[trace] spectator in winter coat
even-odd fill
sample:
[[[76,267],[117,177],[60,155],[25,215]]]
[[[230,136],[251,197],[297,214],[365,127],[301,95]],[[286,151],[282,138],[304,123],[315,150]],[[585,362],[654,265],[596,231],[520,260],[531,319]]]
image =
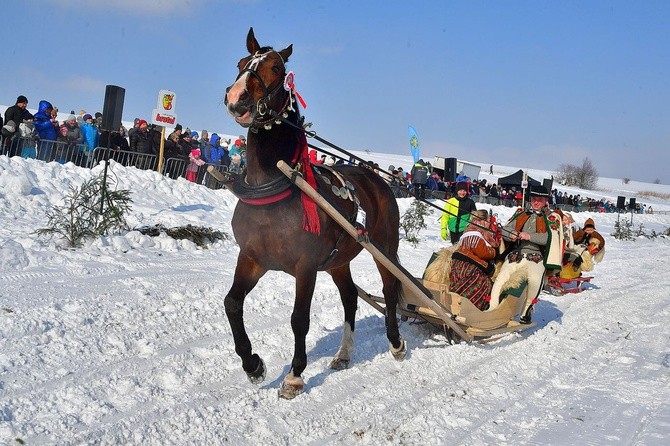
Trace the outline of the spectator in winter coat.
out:
[[[138,118],[134,118],[133,127],[128,130],[127,135],[129,139],[131,138],[133,133],[139,129],[139,123],[140,119]]]
[[[65,139],[68,143],[72,145],[76,145],[81,144],[83,140],[83,136],[79,127],[76,121],[76,117],[72,113],[64,124],[67,130],[67,134]]]
[[[445,205],[445,211],[441,217],[441,236],[445,241],[449,234],[451,243],[455,245],[459,240],[461,235],[470,221],[470,213],[476,210],[476,206],[473,200],[468,196],[467,183],[459,181],[456,185],[456,195],[448,200]]]
[[[231,158],[238,156],[239,156],[241,160],[242,151],[241,148],[242,145],[241,140],[237,139],[235,142],[230,148],[229,151],[229,155]]]
[[[172,132],[165,143],[164,152],[164,163],[166,175],[173,179],[177,178],[184,173],[182,161],[184,162],[188,159],[188,155],[185,154],[191,151],[190,142],[190,135],[186,135],[188,140],[180,140],[178,132]]]
[[[118,133],[112,133],[111,138],[111,145],[114,150],[129,151],[129,144],[128,140],[126,136],[126,130],[124,126],[121,126]]]
[[[205,150],[209,147],[210,139],[209,141],[209,136],[207,130],[202,130],[201,133],[199,142],[200,146],[201,155],[199,156],[204,157]]]
[[[80,163],[77,163],[81,166],[91,167],[93,160],[93,150],[98,147],[99,137],[98,131],[93,122],[93,118],[90,114],[86,114],[82,117],[83,121],[80,129],[83,137],[81,150],[82,158]]]
[[[172,132],[168,137],[165,143],[164,148],[164,159],[167,160],[171,158],[183,158],[182,154],[183,150],[182,146],[179,139],[179,134],[176,132]]]
[[[51,114],[53,107],[48,101],[42,100],[39,104],[38,112],[34,115],[34,124],[37,133],[41,140],[57,141],[58,129],[57,121],[54,121]]]
[[[200,149],[195,148],[190,151],[189,158],[190,162],[186,170],[186,180],[192,182],[196,182],[197,178],[197,174],[200,167],[206,163],[200,158]]]
[[[176,134],[177,138],[177,141],[181,138],[183,130],[183,127],[180,125],[182,124],[177,124],[173,132],[170,133],[170,135],[168,135],[168,140],[174,134]]]
[[[91,152],[98,146],[99,138],[98,130],[94,124],[93,117],[89,114],[83,115],[83,122],[81,126],[80,130],[82,134],[82,144],[84,144],[84,152]]]
[[[5,146],[11,148],[7,155],[12,156],[18,155],[17,149],[18,145],[10,146],[10,142],[13,137],[18,135],[18,130],[21,123],[28,120],[32,120],[33,116],[26,108],[28,104],[28,100],[25,96],[21,95],[17,99],[15,105],[7,108],[4,117],[4,125],[2,128],[2,135]]]
[[[204,154],[204,158],[207,163],[214,164],[221,164],[227,166],[230,164],[230,159],[227,150],[220,145],[220,139],[219,134],[213,133],[210,139],[210,142],[205,153]]]
[[[37,134],[41,140],[38,149],[38,159],[45,161],[51,161],[54,142],[57,141],[59,130],[59,124],[52,116],[53,107],[52,104],[45,100],[39,102],[38,111],[34,117],[34,123]]]
[[[152,145],[152,137],[148,129],[148,125],[146,120],[139,120],[137,129],[130,135],[130,150],[137,153],[146,154],[153,154],[154,152]]]
[[[192,139],[191,132],[186,133],[182,133],[180,137],[178,142],[181,147],[180,158],[186,160],[187,160],[191,149],[194,148],[194,144]],[[196,142],[195,146],[199,148],[199,144]]]
[[[135,166],[141,169],[153,169],[155,163],[155,159],[148,155],[155,155],[155,147],[152,133],[149,129],[147,121],[141,119],[138,123],[138,129],[130,136],[130,148],[132,152],[135,152],[140,155],[135,157]]]

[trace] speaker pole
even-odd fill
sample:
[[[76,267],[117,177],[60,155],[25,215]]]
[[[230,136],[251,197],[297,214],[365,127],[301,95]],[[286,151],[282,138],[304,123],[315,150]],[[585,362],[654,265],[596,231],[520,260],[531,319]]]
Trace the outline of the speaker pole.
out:
[[[108,167],[109,163],[108,160],[108,156],[104,157],[103,156],[103,161],[105,164],[103,172],[103,181],[102,185],[101,198],[100,215],[103,215],[104,204],[106,197],[107,191],[107,187],[106,183]]]

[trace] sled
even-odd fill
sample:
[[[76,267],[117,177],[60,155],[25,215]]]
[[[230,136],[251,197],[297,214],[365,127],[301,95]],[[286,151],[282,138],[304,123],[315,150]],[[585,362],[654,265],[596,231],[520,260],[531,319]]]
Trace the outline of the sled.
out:
[[[512,319],[519,316],[523,308],[524,299],[520,297],[525,289],[525,284],[516,290],[508,290],[506,296],[496,309],[484,312],[475,307],[469,300],[449,291],[446,285],[423,281],[414,277],[395,259],[390,258],[376,248],[373,242],[360,237],[357,229],[311,186],[304,180],[300,174],[283,161],[279,161],[276,166],[303,192],[307,195],[350,235],[360,243],[374,258],[391,272],[402,284],[402,297],[398,303],[397,312],[402,318],[415,318],[424,320],[436,326],[444,327],[454,339],[471,342],[477,338],[487,338],[505,333],[521,331],[533,327],[536,323],[522,324]],[[386,307],[384,297],[374,296],[357,286],[359,297],[385,315]]]
[[[518,317],[523,309],[525,284],[518,288],[506,291],[503,295],[503,299],[499,306],[493,310],[487,311],[481,311],[468,299],[448,290],[448,285],[423,280],[423,284],[431,294],[430,298],[444,309],[449,315],[449,320],[457,324],[468,336],[470,341],[524,330],[534,327],[537,323],[522,324],[514,319]],[[403,286],[403,295],[399,303],[397,312],[405,320],[411,318],[427,322],[437,327],[444,329],[451,338],[459,341],[459,336],[455,333],[442,317],[426,305],[424,296],[409,292]],[[370,294],[358,286],[359,297],[371,305],[385,315],[384,298]]]
[[[544,288],[544,290],[555,296],[560,296],[569,293],[578,293],[584,291],[586,288],[585,284],[590,284],[590,282],[593,277],[589,276],[581,276],[574,278],[563,278],[555,276],[549,276]]]

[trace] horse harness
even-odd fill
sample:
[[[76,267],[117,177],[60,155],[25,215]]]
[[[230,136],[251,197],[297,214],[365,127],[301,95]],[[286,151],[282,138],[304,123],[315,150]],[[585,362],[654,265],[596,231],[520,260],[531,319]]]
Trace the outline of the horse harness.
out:
[[[292,94],[288,94],[279,111],[275,111],[270,108],[271,101],[283,90],[287,90],[285,82],[281,82],[271,90],[265,83],[257,71],[258,67],[265,56],[272,53],[276,53],[281,61],[285,71],[285,63],[280,53],[271,49],[262,53],[260,50],[255,53],[238,75],[236,80],[247,73],[256,79],[262,88],[264,93],[255,105],[257,113],[254,119],[254,124],[248,129],[252,132],[257,133],[261,127],[269,131],[274,123],[281,124],[280,120],[276,119],[275,114],[280,115],[284,118],[288,118],[288,111],[298,111],[297,107],[294,108],[295,99]],[[264,117],[269,114],[269,117]]]
[[[303,125],[304,118],[300,116],[299,109],[295,104],[296,100],[292,85],[287,85],[286,79],[270,90],[256,70],[265,56],[273,52],[278,54],[283,66],[285,62],[279,53],[271,49],[265,52],[257,51],[238,75],[237,80],[247,72],[258,81],[264,93],[255,105],[257,113],[250,131],[256,133],[261,129],[270,130],[273,124],[288,122],[305,133]],[[311,169],[317,179],[316,189],[320,192],[321,196],[340,212],[357,230],[359,241],[366,241],[368,236],[366,229],[365,213],[360,206],[360,201],[356,193],[354,185],[341,174],[328,166],[311,164],[307,158],[303,164],[299,163],[303,149],[299,144],[291,164],[298,172],[303,171],[303,176],[307,176],[303,169]],[[243,177],[236,175],[232,180],[231,192],[243,202],[252,205],[265,205],[275,203],[291,196],[296,189],[292,180],[283,175],[278,177],[267,183],[255,186],[247,184]],[[336,257],[341,243],[347,236],[346,231],[342,230],[332,251],[318,268],[323,269]],[[288,92],[278,112],[269,107],[271,102],[283,90]],[[341,205],[350,201],[353,205],[352,213],[344,212]],[[298,123],[295,124],[287,120],[289,111],[297,114]],[[334,198],[342,199],[344,203],[339,202]]]
[[[361,208],[359,199],[356,193],[355,186],[342,174],[329,166],[324,165],[310,166],[315,171],[318,183],[322,183],[322,188],[324,192],[329,191],[332,195],[319,192],[322,197],[342,215],[356,228],[358,235],[357,241],[368,241],[368,233],[366,229],[366,216],[365,211]],[[342,241],[348,237],[346,231],[342,230],[330,255],[318,267],[323,270],[335,257],[339,251],[339,247]],[[350,201],[354,205],[351,212],[345,212],[340,204],[345,204]],[[343,202],[336,200],[338,199],[343,200]]]

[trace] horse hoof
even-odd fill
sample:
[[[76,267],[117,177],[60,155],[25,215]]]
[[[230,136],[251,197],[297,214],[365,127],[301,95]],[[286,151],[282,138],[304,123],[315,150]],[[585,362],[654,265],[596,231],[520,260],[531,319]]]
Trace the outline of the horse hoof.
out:
[[[293,378],[286,377],[282,383],[278,393],[279,398],[290,400],[293,399],[299,395],[304,392],[304,382],[301,378],[291,377]]]
[[[400,345],[397,349],[393,347],[392,343],[389,342],[389,348],[395,360],[400,361],[404,360],[406,356],[407,350],[406,344],[403,338],[401,336],[400,341]]]
[[[262,358],[258,357],[259,363],[256,369],[252,372],[247,372],[248,380],[253,384],[257,385],[263,382],[266,376],[266,368],[264,362]]]
[[[339,358],[334,358],[331,362],[329,366],[330,369],[337,370],[344,370],[348,368],[350,361],[350,360],[343,359]]]

